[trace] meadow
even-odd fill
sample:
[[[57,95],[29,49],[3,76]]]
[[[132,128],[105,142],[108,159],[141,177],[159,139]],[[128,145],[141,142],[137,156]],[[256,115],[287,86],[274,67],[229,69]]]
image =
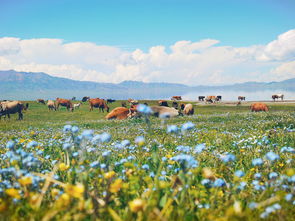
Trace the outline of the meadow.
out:
[[[161,119],[148,116],[120,121],[104,121],[105,113],[89,112],[88,104],[84,103],[79,110],[68,112],[64,109],[50,112],[45,105],[29,102],[29,109],[24,113],[24,121],[17,121],[15,115],[9,120],[0,119],[0,220],[168,220],[293,220],[295,212],[295,171],[294,167],[295,139],[295,105],[282,103],[270,104],[270,111],[266,113],[251,113],[248,104],[239,106],[222,104],[196,106],[194,116],[183,116],[172,119]],[[112,109],[121,103],[117,102],[110,105]],[[158,101],[147,101],[150,106]]]

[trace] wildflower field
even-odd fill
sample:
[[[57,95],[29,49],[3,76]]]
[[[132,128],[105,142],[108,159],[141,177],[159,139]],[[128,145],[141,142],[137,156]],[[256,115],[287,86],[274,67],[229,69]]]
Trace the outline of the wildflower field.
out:
[[[105,113],[89,112],[87,104],[83,104],[81,109],[69,113],[64,109],[50,113],[45,106],[31,101],[29,109],[25,112],[23,121],[17,121],[15,115],[9,120],[0,119],[0,220],[163,220],[294,220],[295,194],[295,105],[279,104],[271,105],[269,113],[251,113],[248,106],[205,105],[195,107],[195,116],[185,116],[172,119],[161,119],[148,116],[141,118],[118,121],[104,121]],[[111,105],[111,109],[120,104],[117,102]],[[157,101],[148,101],[151,105]]]

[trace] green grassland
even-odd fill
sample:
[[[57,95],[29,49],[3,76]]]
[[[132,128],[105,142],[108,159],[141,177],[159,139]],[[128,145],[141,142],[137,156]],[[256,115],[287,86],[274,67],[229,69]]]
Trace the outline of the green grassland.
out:
[[[2,118],[0,122],[0,220],[178,220],[294,220],[295,188],[294,152],[295,142],[295,104],[269,103],[270,111],[266,113],[250,113],[248,102],[240,106],[222,103],[212,105],[196,104],[194,116],[181,116],[171,119],[160,119],[155,117],[129,119],[120,121],[103,119],[106,113],[101,113],[96,109],[90,113],[88,102],[83,103],[80,109],[70,112],[63,108],[58,111],[48,111],[47,106],[29,101],[29,109],[24,113],[24,121],[18,121],[15,114],[10,120]],[[121,105],[121,100],[110,105],[110,110]],[[178,130],[166,131],[171,125],[175,125]],[[142,101],[155,106],[158,101]],[[262,164],[253,163],[254,159],[262,159]],[[237,176],[239,170],[243,171]]]

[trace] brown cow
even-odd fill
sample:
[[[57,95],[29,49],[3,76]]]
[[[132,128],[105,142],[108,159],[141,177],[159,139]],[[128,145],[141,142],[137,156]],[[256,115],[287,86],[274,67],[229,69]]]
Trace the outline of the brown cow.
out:
[[[105,108],[107,112],[109,112],[109,108],[105,100],[104,99],[94,98],[93,99],[89,99],[90,111],[92,111],[94,107],[95,108],[99,108],[100,113],[102,111],[103,113]]]
[[[182,100],[182,97],[180,96],[172,96],[171,100]]]
[[[43,99],[37,99],[37,103],[40,103],[45,105],[45,100]]]
[[[110,113],[106,115],[105,119],[111,120],[112,119],[116,119],[121,120],[129,118],[135,116],[137,112],[135,108],[130,108],[130,109],[123,107],[118,107],[114,109],[110,112]]]
[[[194,109],[192,104],[186,104],[184,108],[183,113],[186,115],[193,115],[194,113]]]
[[[159,106],[164,106],[169,107],[168,102],[163,100],[159,100],[159,102],[158,100]]]
[[[18,113],[19,117],[18,120],[22,120],[23,119],[23,115],[22,111],[27,109],[28,108],[28,104],[24,105],[22,102],[18,101],[9,101],[5,102],[1,102],[0,105],[0,117],[3,116],[7,117],[5,116],[7,115],[10,120],[10,114],[13,114]]]
[[[259,112],[261,111],[268,112],[269,109],[267,105],[263,103],[262,103],[258,102],[260,103],[255,103],[251,104],[250,108],[252,112]]]
[[[66,99],[58,98],[56,98],[56,109],[58,110],[60,105],[66,107],[68,111],[69,111],[69,110],[73,112],[73,106],[70,100]]]
[[[54,101],[52,100],[48,100],[47,105],[48,109],[51,110],[55,110],[56,112],[56,106]]]

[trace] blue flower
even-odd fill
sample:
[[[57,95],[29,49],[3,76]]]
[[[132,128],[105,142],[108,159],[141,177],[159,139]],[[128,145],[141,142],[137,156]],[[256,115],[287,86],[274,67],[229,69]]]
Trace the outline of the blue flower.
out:
[[[73,133],[77,133],[79,130],[80,129],[76,126],[73,126],[71,129],[71,130]]]
[[[282,154],[284,152],[295,153],[295,152],[294,148],[290,147],[282,147],[280,151]]]
[[[252,202],[247,206],[251,209],[255,209],[257,207],[257,203],[253,202]]]
[[[125,147],[130,145],[130,141],[128,140],[123,140],[121,143],[122,146]]]
[[[270,174],[269,172],[269,179],[276,179],[278,176],[279,175],[275,172],[271,172]]]
[[[255,173],[254,176],[255,179],[261,179],[262,176],[261,173]]]
[[[269,152],[265,155],[268,160],[273,161],[278,160],[279,159],[279,155],[275,154],[275,153],[271,151]]]
[[[184,154],[181,154],[177,155],[171,158],[171,160],[178,162],[179,162],[182,168],[182,169],[189,168],[193,168],[197,167],[198,163],[191,155]]]
[[[93,161],[95,162],[90,163],[90,167],[93,168],[97,168],[99,166],[99,162],[97,161]]]
[[[102,143],[106,142],[110,142],[111,138],[111,135],[108,133],[105,132],[100,135],[100,139]]]
[[[263,164],[263,160],[261,158],[257,158],[252,160],[252,165],[255,166],[259,166]]]
[[[290,193],[291,194],[287,194],[285,197],[286,202],[287,201],[291,201],[293,197],[294,196]]]
[[[65,125],[63,129],[64,132],[70,131],[72,127],[71,125]]]
[[[247,183],[243,181],[241,182],[240,182],[239,186],[237,188],[240,190],[242,190],[246,187]]]
[[[211,187],[211,181],[208,179],[203,179],[201,182],[202,185],[208,188]]]
[[[195,124],[189,121],[189,122],[186,123],[182,125],[181,130],[184,131],[190,130],[194,128],[195,126]]]
[[[13,141],[8,141],[6,145],[6,148],[11,149],[13,149],[15,145],[15,142]]]
[[[152,114],[153,111],[152,110],[150,107],[144,104],[139,104],[137,107],[137,111],[141,113],[146,115],[151,114]]]
[[[145,164],[142,166],[142,169],[147,170],[149,170],[149,165]]]
[[[178,127],[175,125],[168,125],[167,128],[167,133],[177,133],[178,131]]]
[[[109,151],[104,151],[102,154],[103,157],[107,157],[111,155],[111,151],[107,150]]]
[[[233,161],[235,161],[236,157],[232,154],[227,154],[225,155],[220,157],[223,162],[227,163]]]
[[[194,152],[197,153],[201,153],[206,147],[207,146],[203,143],[201,144],[199,144],[195,147]]]
[[[149,176],[153,178],[154,176],[155,178],[155,176],[154,172],[150,172]]]
[[[36,141],[32,141],[27,144],[27,148],[35,147],[39,145],[38,144]]]
[[[225,181],[222,179],[219,178],[215,180],[213,185],[215,186],[213,187],[222,187],[226,185]]]
[[[92,139],[93,135],[93,130],[84,130],[81,135],[82,135],[82,137],[89,140]]]
[[[63,144],[63,150],[67,150],[72,146],[68,143],[64,143],[66,144]]]
[[[233,174],[236,176],[240,178],[244,176],[245,174],[243,171],[239,170],[238,170]]]
[[[167,159],[166,157],[162,157],[162,161],[164,162],[168,160]]]
[[[106,164],[103,163],[100,165],[101,169],[105,169],[106,168]]]

